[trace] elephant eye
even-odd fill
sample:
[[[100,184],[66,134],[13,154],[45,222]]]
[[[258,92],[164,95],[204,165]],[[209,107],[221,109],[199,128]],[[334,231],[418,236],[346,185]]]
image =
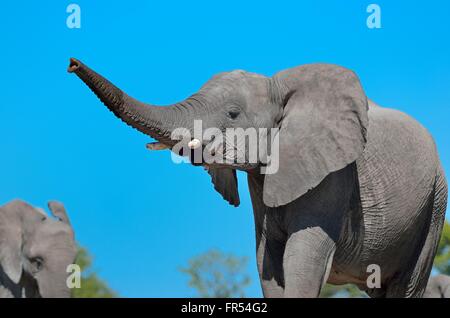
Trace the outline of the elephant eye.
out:
[[[236,109],[234,109],[229,111],[228,112],[228,116],[232,119],[233,119],[237,118],[240,113],[240,111]]]
[[[35,257],[31,259],[30,260],[32,273],[36,273],[42,270],[43,266],[43,259],[40,257]]]

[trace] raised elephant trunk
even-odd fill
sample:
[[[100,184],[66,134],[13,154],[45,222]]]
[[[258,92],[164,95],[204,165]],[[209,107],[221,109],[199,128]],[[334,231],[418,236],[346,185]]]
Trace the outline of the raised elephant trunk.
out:
[[[183,102],[169,106],[164,107],[145,104],[129,96],[109,81],[76,59],[71,58],[68,73],[75,73],[97,96],[116,116],[132,127],[146,134],[168,146],[172,146],[175,142],[170,139],[171,132],[181,124],[174,120],[181,117],[177,114],[184,105]]]

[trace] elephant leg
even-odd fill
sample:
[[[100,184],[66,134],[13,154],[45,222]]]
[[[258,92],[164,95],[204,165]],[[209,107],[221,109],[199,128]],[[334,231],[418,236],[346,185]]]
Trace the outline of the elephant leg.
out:
[[[308,227],[291,234],[287,242],[284,255],[283,263],[285,283],[285,297],[310,298],[318,297],[322,287],[326,282],[330,272],[334,254],[336,247],[335,243],[321,228],[317,227]]]
[[[410,268],[397,274],[388,284],[386,290],[386,298],[421,298],[425,291],[427,282],[431,272],[434,256],[438,241],[437,231],[430,227],[430,231],[423,246],[420,251],[418,256],[408,262],[410,264],[414,265]]]
[[[283,254],[286,243],[268,239],[264,236],[262,236],[257,250],[257,261],[259,274],[264,297],[271,298],[281,298],[284,294],[283,264]]]
[[[379,288],[375,289],[365,290],[365,291],[370,298],[386,298],[386,288]]]
[[[426,228],[425,241],[419,250],[418,255],[410,263],[415,265],[403,275],[401,274],[390,283],[387,289],[387,297],[397,298],[404,297],[419,298],[423,296],[432,268],[434,259],[438,246],[445,219],[445,213],[447,202],[447,187],[443,179],[442,175],[438,175],[436,181],[435,190],[426,209],[428,209],[430,217]]]

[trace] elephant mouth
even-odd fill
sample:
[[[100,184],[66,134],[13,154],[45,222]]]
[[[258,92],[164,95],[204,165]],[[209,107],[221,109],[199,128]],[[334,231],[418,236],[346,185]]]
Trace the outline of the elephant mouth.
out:
[[[257,167],[260,163],[238,162],[237,157],[224,155],[221,149],[210,149],[208,145],[199,144],[197,147],[191,147],[192,141],[184,146],[177,149],[158,142],[154,143],[149,143],[145,146],[150,151],[170,149],[175,154],[186,159],[194,166],[202,166],[206,168],[210,167],[215,168],[231,168],[244,171],[251,170]],[[211,160],[211,157],[205,157],[205,153],[207,153],[214,157],[215,155],[215,160]]]
[[[239,170],[246,171],[251,170],[257,167],[260,163],[251,163],[246,160],[239,163],[237,156],[230,156],[226,155],[221,152],[216,153],[210,150],[205,150],[204,146],[201,147],[196,149],[192,149],[188,150],[188,154],[186,155],[193,166],[201,166],[215,168],[231,168]],[[204,155],[205,151],[209,153],[214,156],[218,159],[211,161],[210,158],[205,158]]]
[[[170,149],[175,155],[186,158],[187,162],[194,166],[202,166],[206,168],[230,168],[243,171],[248,171],[266,165],[262,161],[250,162],[249,157],[250,157],[249,153],[244,150],[240,150],[238,146],[226,142],[222,142],[215,146],[208,142],[212,142],[213,140],[204,143],[197,139],[190,139],[190,141],[181,143],[180,141],[176,142],[174,146],[170,146],[160,142],[153,142],[146,145],[147,150],[155,151]],[[225,149],[224,148],[223,144],[226,144]]]

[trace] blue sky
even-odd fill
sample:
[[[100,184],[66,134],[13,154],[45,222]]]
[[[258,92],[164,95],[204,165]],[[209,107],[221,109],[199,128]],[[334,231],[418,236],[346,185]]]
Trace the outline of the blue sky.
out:
[[[148,152],[144,146],[151,139],[118,121],[76,77],[66,72],[69,57],[77,57],[107,77],[131,95],[155,104],[169,104],[188,97],[216,72],[240,69],[270,75],[282,69],[313,62],[328,62],[346,66],[358,74],[368,96],[379,104],[402,110],[413,116],[429,129],[435,138],[444,167],[449,175],[450,159],[448,124],[450,117],[450,50],[448,17],[450,6],[449,1],[375,1],[381,8],[382,29],[373,30],[366,27],[368,1],[230,1],[196,1],[73,1],[81,6],[82,29],[68,29],[66,25],[66,8],[70,1],[53,1],[3,2],[0,6],[0,137],[0,204],[19,197],[41,207],[54,198],[65,203],[76,231],[77,240],[95,255],[95,268],[121,296],[144,297],[191,296],[195,293],[187,287],[187,279],[176,269],[193,256],[214,247],[250,258],[248,270],[253,280],[248,296],[261,296],[255,262],[255,245],[253,220],[245,176],[240,174],[241,206],[233,209],[213,191],[208,175],[200,168],[172,164],[169,152]]]

